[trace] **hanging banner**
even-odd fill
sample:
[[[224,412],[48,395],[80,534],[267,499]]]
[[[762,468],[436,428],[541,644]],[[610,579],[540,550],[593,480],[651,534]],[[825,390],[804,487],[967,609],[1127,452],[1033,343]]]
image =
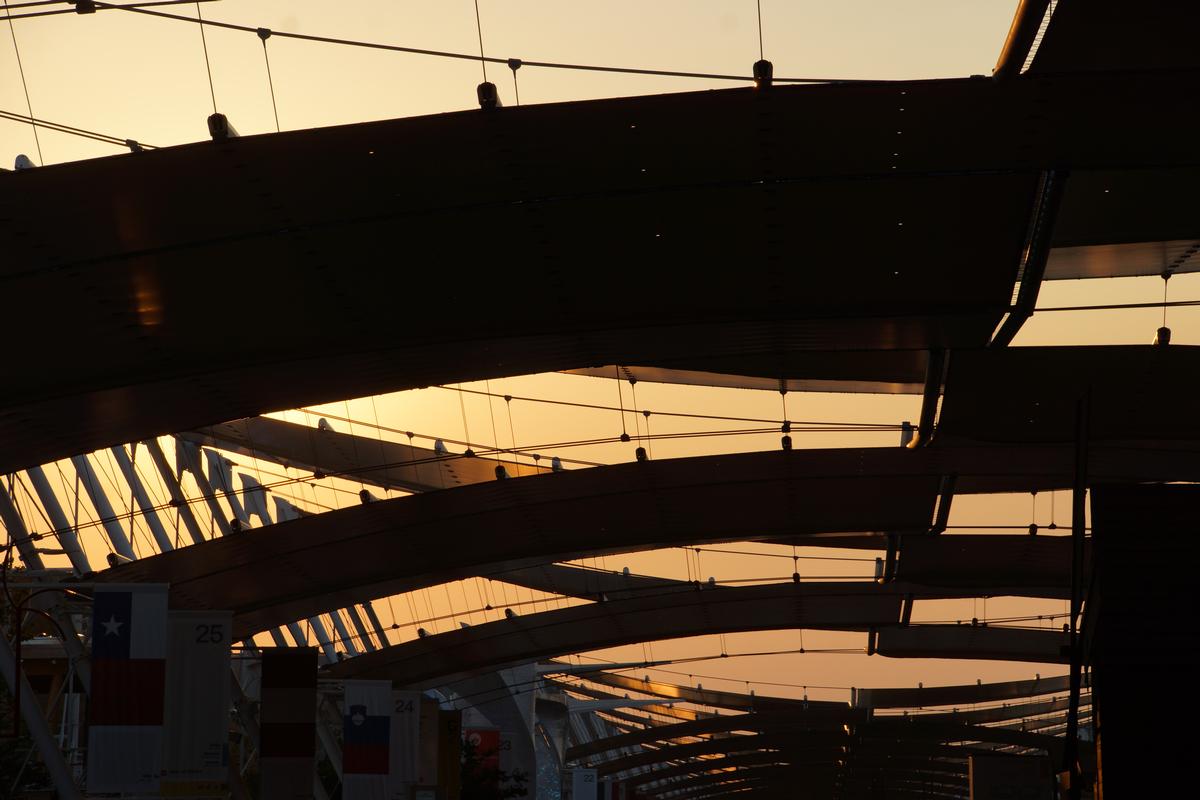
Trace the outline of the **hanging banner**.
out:
[[[312,800],[315,758],[317,682],[317,652],[315,648],[262,648],[261,706],[260,715],[261,800]]]
[[[89,793],[158,794],[162,767],[164,700],[167,646],[167,586],[163,584],[114,585],[95,588],[92,624],[92,690],[90,701],[87,764],[87,789]]]
[[[616,779],[610,778],[599,779],[598,800],[624,800],[624,786],[622,782]]]
[[[165,796],[188,797],[221,797],[228,793],[229,769],[229,716],[231,685],[231,663],[230,652],[232,625],[231,612],[193,611],[171,611],[169,615],[169,633],[164,714],[163,768],[161,793]]]
[[[571,796],[565,800],[596,800],[597,792],[597,771],[593,769],[575,769],[570,771],[571,778],[570,782]]]
[[[427,698],[422,698],[419,709],[419,725],[417,769],[417,783],[422,786],[434,786],[438,783],[439,707],[437,701]]]
[[[420,744],[420,726],[422,693],[413,691],[395,691],[391,694],[392,706],[390,734],[389,779],[389,797],[393,800],[412,800],[412,788],[418,781],[418,759]]]
[[[440,710],[438,717],[438,750],[437,755],[438,769],[437,784],[441,797],[450,800],[457,800],[460,794],[461,780],[462,710]]]
[[[465,743],[470,743],[474,748],[478,773],[477,780],[484,783],[494,793],[499,787],[499,782],[501,735],[499,729],[474,727],[464,729],[463,738]]]
[[[386,800],[389,789],[391,716],[392,718],[391,681],[359,680],[346,680],[344,684],[343,729],[343,800]]]

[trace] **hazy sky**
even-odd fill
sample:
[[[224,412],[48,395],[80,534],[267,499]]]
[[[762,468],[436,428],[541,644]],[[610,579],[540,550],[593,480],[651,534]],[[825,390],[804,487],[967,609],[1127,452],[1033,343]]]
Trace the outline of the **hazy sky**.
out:
[[[164,145],[204,139],[211,102],[198,25],[115,10],[88,15],[67,14],[15,23],[35,117]],[[762,0],[764,49],[779,76],[849,78],[930,78],[990,72],[1011,21],[1014,0],[806,1]],[[759,54],[755,6],[753,0],[618,0],[600,3],[553,2],[546,0],[479,0],[486,54],[499,57],[748,75]],[[275,37],[268,42],[282,127],[290,129],[457,110],[475,106],[475,87],[481,77],[478,63],[285,40]],[[310,0],[223,0],[200,5],[205,18],[293,32],[477,54],[474,7],[470,0],[335,3]],[[261,44],[255,34],[206,29],[217,104],[244,135],[274,130]],[[519,73],[522,102],[535,103],[723,87],[729,83],[526,68]],[[0,109],[24,113],[25,103],[10,41],[0,46]],[[112,148],[46,132],[42,146],[48,163],[115,152]],[[36,150],[27,125],[0,123],[0,151],[11,164],[12,153]],[[513,103],[512,73],[499,66],[488,68],[507,105]],[[194,4],[156,9],[195,17]]]
[[[164,146],[204,139],[212,103],[198,25],[113,10],[85,16],[71,14],[20,21],[14,26],[35,117]],[[990,73],[1008,30],[1016,0],[856,0],[791,2],[762,0],[763,44],[778,76],[833,78],[934,78]],[[480,0],[484,47],[488,56],[747,75],[759,52],[754,1],[611,0],[601,3]],[[271,38],[268,45],[281,125],[285,130],[474,108],[479,63]],[[467,53],[478,52],[474,6],[470,1],[345,3],[226,0],[201,5],[205,18],[279,30]],[[1058,671],[1025,663],[972,665],[813,655],[709,662],[693,670],[745,679],[817,685],[905,685],[1029,677]],[[207,29],[207,44],[217,105],[244,136],[275,131],[261,42],[254,34]],[[730,87],[724,82],[525,68],[517,74],[523,104]],[[1150,343],[1161,312],[1147,309],[1100,313],[1039,314],[1026,325],[1016,344]],[[457,398],[444,390],[433,389],[355,403],[348,416],[465,439]],[[778,394],[639,385],[641,407],[754,416],[781,416]],[[789,397],[791,419],[894,422],[917,418],[918,398],[813,395]],[[616,417],[512,404],[517,442],[552,442],[618,433]],[[1161,300],[1158,278],[1049,284],[1042,291],[1042,305]],[[614,382],[563,375],[492,382],[493,390],[610,404],[617,401]],[[958,524],[1028,524],[1030,497],[956,501],[953,521]],[[656,444],[655,458],[778,447],[778,433],[765,436]],[[117,154],[122,149],[42,130],[41,149],[47,164]],[[26,105],[11,38],[0,32],[0,109],[24,114]],[[0,119],[0,163],[9,168],[18,152],[38,158],[30,126]],[[685,578],[685,556],[679,550],[603,562]],[[723,579],[764,574],[764,560],[705,556],[703,572]],[[797,634],[791,632],[727,637],[730,650],[798,646]],[[1193,309],[1174,309],[1169,319],[1177,344],[1200,341],[1200,320]],[[798,438],[797,446],[893,445],[892,437],[813,437]],[[471,399],[466,405],[473,440],[493,440],[485,401]],[[712,653],[714,642],[710,638],[656,647],[655,654]],[[918,605],[924,619],[972,615],[971,601],[950,606]],[[513,104],[513,76],[505,67],[490,65],[488,71],[507,105]],[[580,456],[610,462],[632,457],[631,445],[601,447]],[[1171,280],[1172,300],[1192,297],[1199,279],[1185,275]],[[861,646],[862,635],[823,634],[814,639]],[[1065,496],[1058,501],[1058,524],[1069,522]],[[194,4],[160,9],[194,17]],[[656,433],[669,431],[671,423],[655,420]],[[637,647],[614,655],[638,658]]]

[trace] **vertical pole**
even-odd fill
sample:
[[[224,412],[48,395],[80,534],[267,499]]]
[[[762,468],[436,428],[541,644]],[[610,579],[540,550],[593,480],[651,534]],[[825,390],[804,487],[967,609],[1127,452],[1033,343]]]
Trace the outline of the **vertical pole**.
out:
[[[0,636],[0,672],[19,698],[20,717],[25,723],[54,784],[58,797],[64,800],[79,800],[81,796],[72,779],[70,771],[42,713],[35,696],[25,677],[18,677],[15,655],[5,636]]]
[[[80,544],[76,531],[70,524],[41,466],[27,468],[26,472],[30,479],[46,513],[55,529],[56,537],[69,558],[77,574],[81,576],[92,571],[87,557]]]
[[[1072,573],[1069,626],[1070,636],[1070,692],[1064,748],[1064,768],[1068,773],[1070,782],[1069,791],[1070,800],[1079,800],[1082,787],[1078,767],[1078,720],[1080,703],[1082,655],[1078,627],[1082,603],[1088,469],[1088,453],[1090,394],[1085,394],[1077,403],[1076,445],[1072,511]]]
[[[132,491],[137,506],[142,510],[143,516],[161,552],[167,552],[173,550],[173,544],[162,524],[156,511],[141,481],[138,476],[133,464],[123,445],[119,445],[110,448],[119,467]]]
[[[167,461],[157,439],[147,439],[141,443],[148,451],[171,497],[171,503],[176,509],[194,544],[202,543],[205,538],[201,529],[180,486],[179,477],[175,475]]]
[[[108,536],[114,550],[120,555],[129,560],[135,560],[136,556],[128,539],[86,455],[71,456],[71,460],[100,518],[101,523]]]

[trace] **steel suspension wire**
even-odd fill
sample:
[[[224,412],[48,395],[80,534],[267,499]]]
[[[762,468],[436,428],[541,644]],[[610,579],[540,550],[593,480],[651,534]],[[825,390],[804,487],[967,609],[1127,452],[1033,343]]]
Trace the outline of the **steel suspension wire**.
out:
[[[485,57],[480,17],[479,4],[478,0],[474,0],[474,6],[476,23],[480,54],[479,55],[483,78],[483,82],[487,83],[487,70],[486,72],[487,61]]]
[[[311,42],[390,51],[452,59],[501,64],[507,64],[509,59],[474,54],[395,45],[293,32],[273,31],[274,35]],[[729,81],[753,83],[753,76],[727,74],[556,62],[521,60],[522,65],[542,68],[638,75]],[[96,8],[116,9],[178,21],[252,33],[257,32],[255,27],[226,22],[199,19],[138,7],[117,5],[96,1]],[[893,81],[878,79],[855,79],[803,77],[781,78],[776,76],[775,83],[800,83],[885,84]]]
[[[636,408],[624,409],[623,404],[617,407],[595,404],[513,395],[503,395],[514,400],[596,410],[641,413],[645,415],[648,411],[640,411]],[[707,420],[760,423],[776,425],[780,420],[775,419],[699,414],[663,411],[653,411],[652,413],[659,416]],[[844,427],[855,430],[870,429],[882,431],[897,431],[901,429],[900,425],[889,423],[865,423],[818,421],[792,421],[797,425]],[[490,392],[456,386],[436,385],[430,388],[487,396]],[[1160,305],[1155,302],[1154,307]]]
[[[281,130],[279,120],[275,93],[273,85],[273,81],[268,52],[267,41],[272,32],[269,29],[261,28],[256,31],[262,43],[264,58],[268,80],[277,134]]]
[[[29,92],[14,26],[10,15],[8,16],[8,24],[13,45],[28,112],[29,118],[33,119],[33,114]],[[36,123],[31,124],[38,156],[38,162],[39,166],[45,165]],[[4,4],[7,12],[8,6],[7,0]]]
[[[757,20],[758,38],[760,53],[760,60],[765,60],[763,41],[762,22],[762,17],[761,0],[756,0],[757,12]]]
[[[71,5],[71,8],[34,12],[22,13],[17,15],[9,14],[0,20],[18,20],[67,14],[75,14],[74,0],[38,0],[38,2],[15,3],[7,5],[6,9],[17,9],[66,3]],[[163,6],[179,5],[193,2],[195,0],[157,0],[153,2],[141,2],[126,4],[123,8]],[[97,4],[96,10],[112,10],[123,6],[103,6]],[[198,2],[214,2],[217,0],[198,0]]]
[[[204,29],[204,22],[201,15],[200,3],[197,0],[196,7],[197,21],[199,24],[205,61],[213,108],[213,113],[217,114],[217,106],[209,56],[207,48],[206,37]]]
[[[0,110],[0,118],[31,125],[35,127],[46,128],[61,133],[82,137],[109,144],[126,147],[139,147],[145,149],[156,149],[154,146],[131,140],[51,121],[19,114],[4,110]]]

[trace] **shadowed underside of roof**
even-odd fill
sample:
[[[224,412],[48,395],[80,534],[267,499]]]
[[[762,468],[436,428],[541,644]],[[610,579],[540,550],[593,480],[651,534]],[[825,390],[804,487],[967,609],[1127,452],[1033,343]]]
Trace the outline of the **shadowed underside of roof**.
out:
[[[1193,33],[1200,28],[1200,7],[1193,3],[1170,0],[1139,0],[1135,4],[1122,0],[1060,0],[1030,67],[1032,74],[1131,69],[1191,69],[1200,66]]]
[[[1146,453],[1164,462],[1172,457],[1172,450],[1185,451],[1200,439],[1200,420],[1195,415],[1174,413],[1171,406],[1182,398],[1193,396],[1200,367],[1200,346],[1153,347],[1144,346],[1034,347],[1006,348],[954,353],[949,367],[937,433],[938,442],[989,441],[1008,444],[1074,442],[1078,433],[1080,402],[1087,401],[1087,434],[1090,441],[1115,443],[1138,441],[1145,443]]]
[[[1053,244],[1079,246],[1197,239],[1195,193],[1182,190],[1193,162],[1191,76],[1107,75],[1009,80],[958,80],[721,91],[470,112],[203,143],[0,175],[0,229],[11,249],[0,276],[14,329],[42,331],[11,354],[0,420],[0,469],[7,471],[85,450],[282,408],[437,383],[623,363],[781,378],[915,383],[922,378],[903,363],[813,364],[813,373],[789,374],[796,351],[870,351],[982,346],[1009,303],[1042,170],[1071,170]],[[628,304],[622,282],[591,280],[616,268],[634,271],[653,304]],[[253,311],[236,319],[214,309],[214,291],[237,293]],[[89,354],[70,370],[47,370],[55,355],[85,342]],[[737,280],[696,280],[737,263]],[[1145,126],[1150,118],[1174,120],[1170,126]],[[412,263],[414,253],[435,253],[432,260]]]

